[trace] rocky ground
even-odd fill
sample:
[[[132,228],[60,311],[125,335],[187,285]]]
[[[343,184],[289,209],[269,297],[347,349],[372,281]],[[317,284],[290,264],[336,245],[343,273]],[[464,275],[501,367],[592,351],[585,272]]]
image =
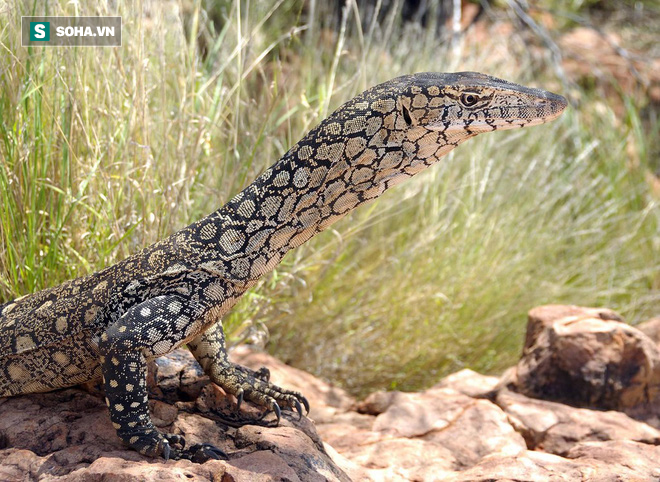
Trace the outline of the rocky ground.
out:
[[[233,354],[236,361],[251,367],[269,366],[275,383],[305,392],[313,407],[308,419],[285,413],[280,427],[247,426],[230,429],[218,422],[215,413],[229,411],[231,402],[202,375],[190,355],[183,350],[159,360],[152,372],[154,422],[163,430],[185,435],[189,443],[210,442],[227,451],[230,459],[197,464],[187,461],[152,460],[124,448],[112,429],[102,397],[93,387],[69,389],[47,394],[0,399],[0,480],[115,481],[143,480],[276,481],[414,480],[481,481],[660,481],[660,319],[651,320],[638,328],[629,327],[611,310],[547,305],[530,311],[528,330],[521,361],[499,378],[483,376],[466,369],[439,381],[437,385],[421,393],[379,392],[358,403],[343,391],[261,353],[240,349]]]

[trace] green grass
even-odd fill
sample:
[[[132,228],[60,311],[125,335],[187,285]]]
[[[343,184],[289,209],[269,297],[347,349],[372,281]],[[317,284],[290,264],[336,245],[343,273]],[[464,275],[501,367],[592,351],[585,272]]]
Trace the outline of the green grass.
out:
[[[326,28],[322,11],[307,29],[301,29],[305,13],[301,1],[222,3],[225,16],[203,61],[198,55],[195,30],[206,18],[198,1],[184,3],[190,28],[186,30],[174,2],[119,3],[117,12],[105,2],[80,6],[67,2],[48,2],[50,15],[124,15],[123,47],[115,49],[20,48],[20,15],[30,15],[34,6],[17,1],[0,15],[0,302],[100,269],[217,209],[273,162],[335,107],[368,86],[403,73],[426,70],[477,70],[562,92],[550,68],[515,40],[493,36],[489,44],[463,45],[458,55],[431,32],[386,21],[381,28],[361,30],[351,16],[338,36]],[[293,253],[241,301],[225,322],[237,339],[264,325],[271,331],[268,349],[285,360],[362,394],[378,388],[417,388],[435,383],[444,374],[465,366],[494,373],[515,362],[522,344],[527,310],[542,303],[571,303],[612,307],[634,323],[658,314],[660,303],[660,210],[646,180],[651,163],[650,144],[659,127],[640,122],[640,100],[626,99],[625,116],[615,115],[610,103],[591,91],[572,92],[579,103],[550,125],[482,136],[460,147],[437,166],[354,213]]]

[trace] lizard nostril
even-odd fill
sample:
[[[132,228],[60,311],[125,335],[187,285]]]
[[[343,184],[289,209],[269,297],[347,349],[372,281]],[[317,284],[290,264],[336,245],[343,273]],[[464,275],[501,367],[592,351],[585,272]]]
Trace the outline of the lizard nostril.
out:
[[[533,102],[533,106],[537,108],[544,109],[549,109],[553,112],[560,113],[564,110],[567,105],[567,102],[565,98],[559,95],[551,94],[548,98],[541,97],[537,97]]]

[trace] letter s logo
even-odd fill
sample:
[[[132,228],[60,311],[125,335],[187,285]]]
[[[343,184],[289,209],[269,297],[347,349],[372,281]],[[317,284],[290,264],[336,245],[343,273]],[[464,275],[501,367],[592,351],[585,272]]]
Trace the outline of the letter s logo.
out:
[[[29,39],[31,41],[45,42],[50,40],[50,22],[30,22]]]

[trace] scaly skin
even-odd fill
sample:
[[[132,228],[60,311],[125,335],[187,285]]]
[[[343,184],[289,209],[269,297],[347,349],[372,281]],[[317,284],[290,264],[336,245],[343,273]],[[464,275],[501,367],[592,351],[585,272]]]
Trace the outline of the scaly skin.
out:
[[[145,382],[146,362],[186,343],[213,382],[238,397],[275,411],[279,418],[280,407],[302,411],[301,405],[309,406],[301,394],[274,386],[265,378],[228,361],[220,319],[259,278],[273,269],[284,255],[359,206],[374,199],[388,189],[428,167],[459,144],[480,133],[542,124],[559,116],[567,104],[564,98],[541,90],[531,89],[481,74],[468,72],[451,74],[424,73],[399,77],[367,90],[339,108],[226,205],[215,212],[117,264],[99,272],[0,305],[0,397],[53,390],[103,378],[110,415],[119,437],[134,449],[151,456],[185,458],[200,461],[224,455],[208,443],[184,449],[182,436],[158,433],[149,416]]]

